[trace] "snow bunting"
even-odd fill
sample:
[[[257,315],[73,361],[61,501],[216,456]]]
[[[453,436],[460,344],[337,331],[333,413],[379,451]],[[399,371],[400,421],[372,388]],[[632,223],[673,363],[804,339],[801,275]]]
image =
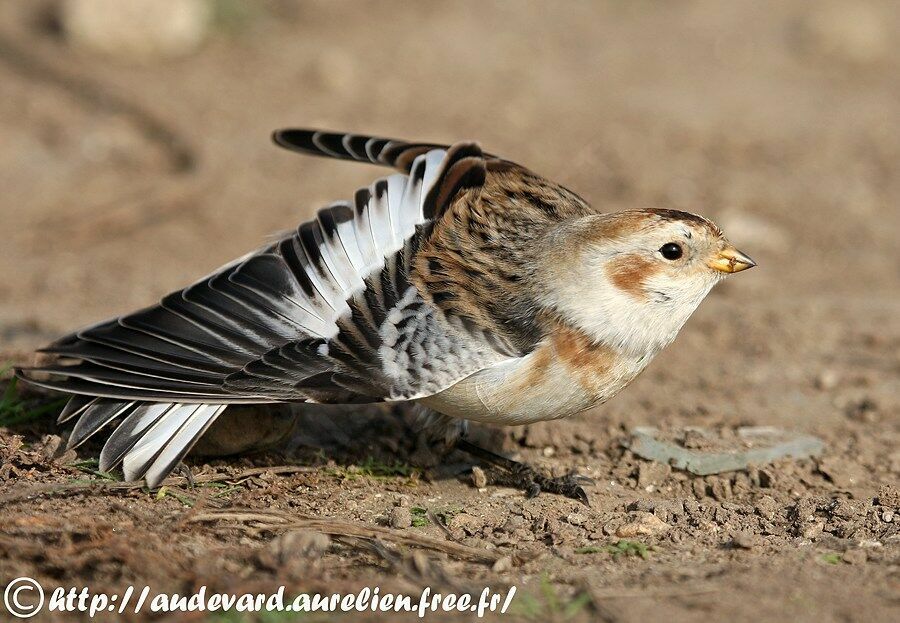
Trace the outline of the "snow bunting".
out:
[[[512,425],[566,417],[608,400],[632,381],[674,337],[709,291],[724,276],[756,265],[729,243],[716,225],[701,216],[668,209],[640,209],[604,214],[567,189],[513,162],[485,153],[471,141],[449,146],[290,128],[273,134],[276,144],[301,153],[390,166],[398,171],[323,209],[288,235],[163,298],[158,305],[80,330],[41,350],[52,356],[49,363],[17,370],[18,376],[39,386],[74,394],[58,421],[77,419],[68,447],[76,447],[112,421],[120,421],[99,455],[101,471],[122,464],[125,477],[157,486],[229,404],[294,402],[343,403],[415,401],[438,414],[436,418]],[[544,488],[585,499],[576,478],[563,482],[542,477],[514,462],[462,441],[462,449],[520,473],[531,495]]]

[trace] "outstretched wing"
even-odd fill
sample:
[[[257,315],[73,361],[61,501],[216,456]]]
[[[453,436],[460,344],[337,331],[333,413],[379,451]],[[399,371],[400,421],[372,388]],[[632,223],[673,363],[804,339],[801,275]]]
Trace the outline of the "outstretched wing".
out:
[[[485,160],[477,145],[465,142],[448,148],[376,138],[292,130],[276,134],[276,139],[308,152],[315,148],[321,154],[390,164],[408,172],[384,177],[356,193],[352,202],[335,202],[286,237],[230,264],[185,289],[166,296],[158,305],[78,331],[42,349],[53,357],[50,363],[16,371],[22,378],[37,385],[76,394],[60,419],[79,418],[69,445],[81,443],[114,419],[125,418],[104,448],[102,466],[105,470],[123,460],[127,477],[163,478],[228,404],[288,401],[352,402],[406,399],[438,391],[506,354],[498,351],[474,329],[447,318],[423,300],[410,282],[409,273],[416,248],[451,200],[461,192],[475,192],[485,178]]]

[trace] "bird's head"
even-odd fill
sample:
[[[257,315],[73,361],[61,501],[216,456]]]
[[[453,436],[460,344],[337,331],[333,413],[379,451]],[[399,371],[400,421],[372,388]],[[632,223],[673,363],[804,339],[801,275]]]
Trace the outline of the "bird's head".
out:
[[[703,217],[680,211],[660,209],[643,209],[588,216],[566,223],[550,234],[540,249],[546,256],[538,260],[538,273],[543,302],[598,341],[630,352],[654,354],[670,343],[691,314],[715,284],[726,276],[756,266],[755,262],[732,245],[717,226]]]

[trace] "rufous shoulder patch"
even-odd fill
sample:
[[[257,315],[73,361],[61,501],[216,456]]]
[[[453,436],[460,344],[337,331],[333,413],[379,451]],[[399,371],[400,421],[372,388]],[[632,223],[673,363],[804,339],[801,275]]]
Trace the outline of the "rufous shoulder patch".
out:
[[[611,371],[616,364],[618,353],[607,345],[594,342],[587,337],[583,332],[566,326],[559,326],[553,335],[551,342],[556,355],[572,377],[576,379],[585,391],[591,395],[600,391],[607,382]]]

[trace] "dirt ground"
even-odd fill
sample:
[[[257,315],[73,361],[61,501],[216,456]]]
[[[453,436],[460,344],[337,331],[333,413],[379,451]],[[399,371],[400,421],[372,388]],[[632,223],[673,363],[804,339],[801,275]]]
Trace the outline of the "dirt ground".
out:
[[[226,2],[231,17],[190,57],[133,64],[71,48],[53,18],[53,2],[6,1],[0,8],[0,361],[26,363],[35,348],[70,330],[145,305],[255,247],[271,233],[293,227],[327,202],[348,196],[378,173],[375,168],[300,157],[271,147],[267,135],[277,126],[308,125],[443,142],[471,138],[562,183],[609,210],[652,205],[697,211],[714,219],[760,266],[717,287],[673,344],[638,380],[608,404],[569,420],[474,434],[498,450],[559,473],[574,469],[595,479],[588,508],[570,499],[471,485],[468,458],[454,453],[438,469],[418,469],[408,415],[385,410],[303,411],[285,444],[247,457],[190,460],[196,485],[174,476],[161,494],[107,479],[92,468],[100,443],[65,453],[51,415],[0,428],[0,583],[24,574],[52,587],[86,585],[99,592],[148,585],[158,592],[221,591],[349,591],[372,585],[387,591],[519,589],[510,612],[494,620],[568,620],[900,621],[900,244],[900,6],[892,2],[459,2],[270,2]],[[823,455],[702,478],[636,458],[623,444],[633,426],[734,428],[748,425],[775,426],[820,437],[827,444]],[[236,412],[243,427],[257,427],[271,415]],[[24,414],[49,398],[22,393]],[[244,616],[190,620],[254,620]],[[434,620],[469,620],[437,613]],[[346,614],[339,620],[378,620]]]

